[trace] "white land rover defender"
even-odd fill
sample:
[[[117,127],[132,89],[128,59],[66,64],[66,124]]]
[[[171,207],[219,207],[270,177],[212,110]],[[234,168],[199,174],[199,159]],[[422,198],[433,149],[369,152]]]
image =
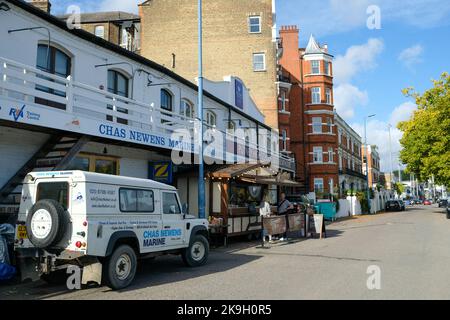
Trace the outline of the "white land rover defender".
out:
[[[82,284],[92,281],[99,283],[103,282],[113,289],[120,289],[129,286],[135,276],[138,258],[151,258],[166,254],[181,254],[186,266],[193,267],[204,265],[207,261],[209,252],[208,231],[208,222],[204,219],[197,219],[186,214],[185,210],[181,208],[176,188],[149,180],[99,174],[79,171],[33,172],[25,177],[17,226],[15,248],[22,271],[28,270],[48,280],[55,271],[67,269],[71,264],[82,268]]]

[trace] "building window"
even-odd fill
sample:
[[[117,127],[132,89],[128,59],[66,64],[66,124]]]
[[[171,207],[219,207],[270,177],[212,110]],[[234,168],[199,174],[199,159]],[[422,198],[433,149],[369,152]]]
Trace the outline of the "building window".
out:
[[[216,119],[216,115],[212,112],[208,111],[206,115],[206,122],[208,126],[212,127],[216,127],[217,124]]]
[[[120,46],[126,49],[129,49],[130,46],[129,45],[130,38],[129,34],[127,30],[127,28],[121,27],[120,36]]]
[[[326,88],[326,103],[330,105],[332,104],[332,99],[331,90],[330,88]]]
[[[191,119],[194,118],[194,108],[192,104],[186,100],[182,100],[181,104],[180,113],[183,117]]]
[[[323,148],[321,147],[314,147],[313,150],[313,162],[316,163],[323,163]]]
[[[282,139],[283,147],[283,151],[286,151],[287,149],[287,132],[286,130],[282,130]]]
[[[316,60],[312,61],[311,62],[311,73],[314,74],[320,74],[320,61]]]
[[[117,95],[127,98],[129,93],[129,81],[127,77],[121,73],[117,71],[113,70],[108,70],[108,92]],[[117,111],[128,115],[128,110],[123,108],[117,107]],[[117,118],[117,122],[123,124],[127,125],[129,120]],[[113,116],[107,115],[106,119],[109,121],[113,121]],[[113,106],[108,104],[107,109],[109,110],[113,110]]]
[[[115,175],[119,175],[119,162],[117,158],[115,158],[104,156],[92,155],[84,154],[80,154],[75,157],[70,163],[67,168],[67,170],[78,170],[106,174]]]
[[[168,111],[172,111],[173,109],[173,99],[172,95],[168,90],[164,89],[162,89],[161,92],[161,109],[167,110]]]
[[[105,30],[104,26],[96,26],[95,29],[95,36],[96,36],[103,39],[105,38]]]
[[[129,91],[129,82],[128,78],[118,71],[110,70],[108,72],[108,92],[124,97],[128,97]]]
[[[324,179],[322,178],[315,178],[314,181],[314,191],[317,193],[322,193],[324,190]]]
[[[281,91],[281,111],[285,112],[286,110],[286,93],[285,91]]]
[[[328,131],[331,135],[333,132],[333,123],[331,118],[327,118],[327,123]]]
[[[331,66],[330,62],[326,61],[324,62],[325,74],[327,75],[331,75],[331,73],[330,66]]]
[[[69,77],[71,73],[71,58],[66,54],[60,50],[53,47],[49,47],[46,45],[39,44],[37,54],[37,68],[48,73],[56,75],[65,78]],[[36,98],[35,103],[65,110],[67,105],[56,102],[40,98]],[[61,97],[66,97],[66,93],[58,90],[38,85],[35,88],[40,91]],[[39,75],[37,76],[48,81],[56,82],[55,80]]]
[[[317,134],[318,133],[322,133],[322,118],[320,117],[313,117],[312,120],[313,133]]]
[[[321,102],[321,91],[320,87],[314,87],[311,89],[312,95],[312,104],[320,104]]]
[[[331,146],[328,150],[328,161],[329,163],[333,163],[334,161],[334,152],[332,147]]]
[[[253,67],[254,71],[265,71],[266,69],[265,53],[256,53],[254,54],[253,55]]]
[[[261,17],[259,16],[252,16],[250,17],[249,18],[249,32],[252,33],[261,33]]]

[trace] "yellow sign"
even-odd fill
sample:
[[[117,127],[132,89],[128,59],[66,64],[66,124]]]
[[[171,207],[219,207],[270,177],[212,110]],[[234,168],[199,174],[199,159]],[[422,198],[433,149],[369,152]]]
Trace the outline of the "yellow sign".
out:
[[[27,237],[27,233],[26,226],[21,225],[19,226],[18,227],[17,234],[19,239],[26,239]]]
[[[159,179],[168,179],[169,177],[169,164],[157,164],[159,165],[155,165],[155,177]]]

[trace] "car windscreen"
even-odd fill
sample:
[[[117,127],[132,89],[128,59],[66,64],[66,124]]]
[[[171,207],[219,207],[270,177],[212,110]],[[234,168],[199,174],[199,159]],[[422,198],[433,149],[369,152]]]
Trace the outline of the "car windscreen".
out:
[[[38,184],[37,191],[36,202],[45,199],[57,201],[66,211],[68,207],[68,197],[69,193],[68,192],[69,188],[67,182],[42,182]]]

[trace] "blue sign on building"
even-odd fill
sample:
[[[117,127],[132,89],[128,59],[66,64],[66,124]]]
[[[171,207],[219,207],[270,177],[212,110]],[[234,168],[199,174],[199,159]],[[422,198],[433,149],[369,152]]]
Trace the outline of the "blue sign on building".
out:
[[[149,178],[152,180],[163,183],[168,184],[172,184],[173,182],[173,171],[172,162],[157,162],[155,163],[150,163],[149,168]]]
[[[244,104],[243,93],[244,95],[243,88],[243,84],[240,80],[236,79],[235,80],[235,106],[238,108],[243,110],[244,108]]]

